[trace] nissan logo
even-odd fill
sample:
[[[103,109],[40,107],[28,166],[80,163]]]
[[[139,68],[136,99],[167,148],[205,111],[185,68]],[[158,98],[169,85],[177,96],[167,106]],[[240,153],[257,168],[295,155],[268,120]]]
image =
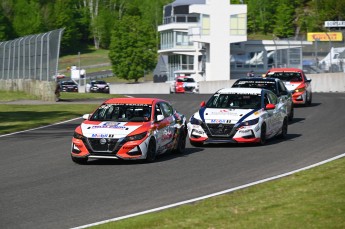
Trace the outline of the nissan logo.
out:
[[[104,145],[105,143],[106,145],[107,141],[105,138],[101,138],[103,139],[100,139],[100,144]]]

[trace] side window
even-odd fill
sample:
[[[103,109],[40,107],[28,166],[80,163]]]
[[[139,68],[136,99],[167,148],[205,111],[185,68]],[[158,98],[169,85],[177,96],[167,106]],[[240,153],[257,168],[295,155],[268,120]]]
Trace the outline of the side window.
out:
[[[277,99],[276,95],[270,92],[266,95],[268,95],[268,98],[271,104],[277,104]]]
[[[265,106],[270,103],[267,92],[264,96],[264,104]]]
[[[287,90],[284,84],[280,81],[279,84],[279,91],[282,92],[286,92]]]
[[[155,107],[155,117],[156,119],[158,115],[163,115],[162,109],[160,105],[161,104],[156,104]]]
[[[161,103],[161,107],[163,111],[165,117],[168,117],[173,115],[173,109],[169,104],[165,103]]]

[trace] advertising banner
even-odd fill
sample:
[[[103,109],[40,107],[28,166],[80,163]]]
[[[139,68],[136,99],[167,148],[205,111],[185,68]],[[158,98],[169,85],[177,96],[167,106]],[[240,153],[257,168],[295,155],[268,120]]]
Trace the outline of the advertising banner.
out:
[[[343,39],[342,33],[340,32],[314,32],[312,33],[308,33],[307,36],[307,41],[342,41]]]

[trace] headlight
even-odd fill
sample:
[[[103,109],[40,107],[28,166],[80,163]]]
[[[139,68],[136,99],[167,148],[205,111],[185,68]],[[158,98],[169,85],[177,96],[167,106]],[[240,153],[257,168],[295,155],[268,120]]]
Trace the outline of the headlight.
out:
[[[259,122],[259,118],[256,118],[256,119],[245,121],[241,123],[240,123],[238,127],[247,126],[249,126],[257,124]]]
[[[197,119],[193,117],[195,116],[192,116],[189,121],[191,124],[196,125],[201,125],[202,123],[203,122]]]
[[[131,136],[127,136],[125,139],[125,141],[134,141],[143,139],[145,136],[146,138],[147,132],[144,132],[136,135]]]
[[[305,87],[301,87],[303,88],[298,88],[293,91],[295,92],[304,92],[306,90]]]
[[[75,131],[73,137],[77,139],[81,139],[81,140],[85,137],[83,135],[76,132]]]

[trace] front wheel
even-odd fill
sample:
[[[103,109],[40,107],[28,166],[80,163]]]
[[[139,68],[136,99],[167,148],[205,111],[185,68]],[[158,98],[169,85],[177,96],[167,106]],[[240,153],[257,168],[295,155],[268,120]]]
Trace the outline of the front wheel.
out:
[[[264,122],[261,127],[260,138],[259,144],[261,145],[265,145],[266,141],[266,126]]]
[[[186,132],[185,128],[182,128],[180,131],[180,132],[178,140],[177,147],[175,151],[177,153],[182,154],[184,152],[186,145]]]
[[[307,97],[306,100],[306,104],[304,105],[309,106],[312,104],[312,93],[308,93],[306,97]]]
[[[156,158],[156,143],[154,139],[152,138],[149,143],[149,145],[147,151],[147,156],[145,160],[147,161],[145,162],[153,162]]]
[[[284,139],[286,138],[288,129],[288,124],[286,119],[285,118],[282,126],[281,133],[279,136],[279,138]]]

